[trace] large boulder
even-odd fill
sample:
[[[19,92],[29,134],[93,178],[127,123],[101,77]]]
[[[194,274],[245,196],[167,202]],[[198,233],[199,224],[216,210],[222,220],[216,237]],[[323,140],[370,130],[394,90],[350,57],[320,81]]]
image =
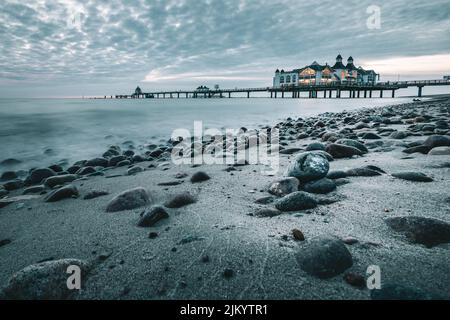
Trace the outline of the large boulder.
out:
[[[63,259],[59,260],[49,261],[28,266],[14,274],[9,280],[5,288],[3,288],[1,296],[5,299],[18,300],[61,300],[68,299],[76,290],[68,290],[67,281],[71,274],[67,273],[69,266],[78,266],[81,271],[81,283],[83,288],[83,283],[89,271],[89,266],[87,262],[76,259]]]
[[[314,152],[307,152],[296,155],[289,165],[285,175],[289,177],[293,177],[297,178],[300,182],[306,182],[322,178],[326,176],[329,170],[329,163],[325,156],[321,154]]]
[[[352,266],[353,262],[351,254],[348,250],[343,241],[337,238],[329,236],[319,236],[310,240],[303,246],[300,249],[297,253],[297,259],[302,269],[309,274],[319,278],[330,278],[340,274]]]
[[[134,209],[140,207],[150,204],[151,200],[146,190],[140,186],[136,188],[124,191],[113,198],[108,204],[106,210],[108,212],[115,212]]]
[[[275,206],[278,210],[283,211],[296,211],[315,208],[317,206],[317,202],[312,196],[305,192],[301,191],[297,191],[289,194],[275,201]]]
[[[450,242],[450,225],[443,221],[437,219],[414,216],[406,216],[402,217],[394,217],[386,219],[385,221],[392,229],[405,235],[411,242],[423,244],[428,247],[432,247],[444,243]]]
[[[294,177],[285,177],[287,178],[282,178],[275,181],[270,184],[268,191],[272,194],[278,196],[284,196],[293,192],[294,192],[298,191],[299,183],[298,179]]]

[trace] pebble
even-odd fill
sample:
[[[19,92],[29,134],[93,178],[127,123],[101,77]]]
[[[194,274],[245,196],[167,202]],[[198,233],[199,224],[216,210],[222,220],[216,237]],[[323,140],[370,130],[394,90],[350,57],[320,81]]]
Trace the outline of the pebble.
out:
[[[196,198],[188,192],[184,192],[173,196],[164,203],[164,205],[168,208],[179,208],[196,202]]]
[[[325,145],[319,142],[314,142],[310,144],[306,147],[306,151],[320,150],[325,151]]]
[[[1,240],[0,241],[0,247],[2,247],[11,243],[12,241],[9,239],[3,239]]]
[[[134,166],[132,167],[127,170],[127,174],[130,175],[134,175],[136,174],[144,171],[144,168],[143,168],[139,166]]]
[[[150,232],[148,237],[151,239],[154,239],[158,237],[158,233],[156,232]]]
[[[302,191],[297,191],[275,201],[275,206],[278,210],[283,211],[296,211],[315,208],[317,205],[317,201],[307,193]]]
[[[450,138],[449,136],[439,135],[431,135],[424,141],[423,145],[430,148],[431,149],[432,148],[446,146],[450,146]]]
[[[444,243],[450,242],[450,224],[440,220],[432,218],[413,216],[406,216],[402,217],[394,217],[386,219],[385,221],[389,227],[398,232],[403,234],[412,242],[422,244],[429,248]]]
[[[291,162],[288,167],[285,175],[289,177],[293,177],[297,178],[301,182],[306,182],[322,178],[326,176],[329,170],[329,161],[322,155],[318,153],[312,152],[305,152],[297,155],[295,157]]]
[[[109,159],[108,165],[109,167],[113,167],[120,163],[122,161],[126,160],[126,157],[122,155],[118,155],[116,156],[115,156]]]
[[[351,169],[346,171],[346,175],[350,177],[358,176],[361,177],[367,177],[378,176],[382,174],[378,171],[374,170],[369,167],[359,167],[361,168],[357,168]]]
[[[265,196],[267,197],[262,197],[255,200],[255,203],[260,204],[268,204],[272,203],[277,199],[271,196]]]
[[[124,191],[112,199],[107,206],[106,211],[109,212],[115,212],[134,209],[140,207],[150,204],[151,200],[146,190],[140,186],[136,188]]]
[[[46,168],[41,168],[39,169],[34,169],[30,174],[26,181],[27,182],[31,184],[39,184],[49,177],[57,175],[56,174],[52,169]]]
[[[161,206],[154,206],[150,208],[150,209],[143,212],[137,224],[140,227],[151,227],[153,226],[161,220],[169,218],[169,216],[166,210]]]
[[[67,174],[63,175],[59,175],[50,177],[46,179],[45,178],[44,185],[50,188],[52,188],[59,185],[64,185],[65,183],[69,183],[77,179],[78,178],[77,175],[73,174]]]
[[[366,132],[361,135],[361,138],[367,140],[377,140],[382,138],[378,135],[374,133],[370,132]]]
[[[342,273],[353,265],[352,257],[342,240],[329,236],[320,236],[312,239],[299,249],[296,255],[301,268],[307,273],[319,278],[330,278]]]
[[[450,147],[443,146],[441,147],[435,147],[429,151],[428,155],[450,155]]]
[[[227,279],[229,279],[233,277],[234,275],[234,270],[229,268],[226,268],[223,272],[223,277]]]
[[[359,150],[364,154],[369,152],[368,148],[362,143],[356,140],[352,139],[339,139],[334,143],[344,145],[356,148]]]
[[[326,178],[323,178],[318,180],[309,182],[304,185],[303,188],[304,191],[311,193],[325,194],[333,191],[336,189],[336,185],[334,181],[330,179]]]
[[[430,150],[431,148],[427,146],[421,145],[418,146],[410,147],[403,150],[402,152],[405,153],[410,154],[414,153],[418,153],[427,154]]]
[[[404,131],[396,131],[392,132],[389,136],[389,138],[394,139],[404,139],[409,136],[409,133]]]
[[[363,154],[360,150],[354,147],[349,146],[340,144],[336,144],[335,143],[327,145],[326,150],[332,157],[337,159],[342,158],[349,158],[353,156],[362,156]]]
[[[429,177],[423,173],[419,172],[405,171],[406,172],[402,172],[392,173],[392,176],[397,178],[410,181],[421,182],[430,182],[435,181],[430,177]]]
[[[293,238],[297,241],[305,241],[305,237],[303,233],[298,229],[294,229],[290,232],[292,232]]]
[[[191,178],[190,181],[193,183],[198,183],[206,181],[210,179],[210,176],[204,172],[203,171],[199,171],[195,173],[194,173]]]
[[[359,242],[356,238],[352,237],[346,237],[342,239],[343,242],[348,245],[352,245],[357,243]]]
[[[106,191],[98,190],[94,190],[89,192],[83,197],[84,200],[88,200],[96,198],[107,195],[109,195],[110,194]]]
[[[84,167],[79,169],[76,173],[76,174],[81,175],[83,176],[92,174],[96,172],[96,169],[94,167],[88,166],[89,167]]]
[[[254,214],[254,216],[261,217],[273,217],[279,215],[283,213],[279,210],[274,208],[264,208],[257,210]]]
[[[159,186],[174,186],[182,184],[185,181],[181,180],[176,180],[178,181],[173,181],[163,182],[156,184]]]
[[[282,178],[272,182],[268,189],[268,192],[274,195],[281,197],[296,191],[298,191],[299,183],[298,179],[294,177],[285,177],[287,178]]]
[[[9,181],[3,184],[3,188],[8,191],[11,191],[19,189],[23,187],[24,186],[24,182],[20,179],[15,179],[10,181]]]
[[[344,280],[349,284],[355,287],[359,288],[363,288],[367,286],[364,276],[361,275],[357,273],[349,272],[344,275]]]
[[[347,177],[347,173],[345,171],[339,170],[334,170],[329,172],[326,177],[329,179],[338,179],[345,178]]]
[[[6,159],[0,162],[0,165],[5,166],[10,166],[17,165],[23,162],[21,161],[13,158],[9,158],[7,159]]]
[[[15,171],[5,171],[7,172],[3,172],[0,178],[0,180],[4,181],[11,180],[19,178],[18,177]]]
[[[108,165],[109,161],[105,158],[93,158],[95,159],[88,160],[85,164],[85,166],[92,167],[108,167]]]
[[[88,263],[82,260],[74,259],[62,259],[60,260],[48,261],[28,266],[14,274],[9,280],[6,286],[2,291],[2,296],[7,299],[16,300],[63,300],[67,299],[77,292],[76,290],[69,290],[67,286],[67,280],[69,276],[66,269],[73,264],[81,268],[81,277],[82,285],[86,279],[90,268]]]
[[[51,192],[44,198],[45,202],[56,202],[67,198],[78,197],[79,193],[76,187],[72,185],[68,185],[63,187],[62,187]]]

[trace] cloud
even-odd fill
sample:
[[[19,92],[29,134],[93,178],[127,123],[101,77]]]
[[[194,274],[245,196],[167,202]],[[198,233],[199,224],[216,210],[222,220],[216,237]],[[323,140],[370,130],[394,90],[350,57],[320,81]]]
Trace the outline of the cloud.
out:
[[[384,72],[391,72],[401,65],[407,67],[406,62],[397,61],[385,69],[379,63],[393,57],[421,57],[450,54],[450,13],[447,0],[410,0],[406,6],[403,0],[378,1],[381,11],[381,29],[371,30],[366,27],[367,9],[374,2],[353,0],[337,2],[331,0],[315,1],[265,0],[256,1],[234,0],[99,0],[93,1],[71,0],[2,0],[0,8],[0,95],[13,92],[19,83],[23,87],[39,87],[42,92],[53,93],[58,86],[71,87],[74,94],[104,89],[103,85],[118,91],[128,85],[133,86],[141,81],[155,86],[193,86],[202,81],[219,81],[235,86],[250,84],[269,85],[274,69],[299,67],[314,61],[333,63],[336,54],[353,55],[357,63],[372,62]]]
[[[373,60],[364,62],[363,65],[368,66],[387,76],[401,74],[407,76],[418,76],[443,73],[444,72],[450,70],[450,54],[442,54],[440,55],[433,55],[410,57],[396,57],[379,60]]]

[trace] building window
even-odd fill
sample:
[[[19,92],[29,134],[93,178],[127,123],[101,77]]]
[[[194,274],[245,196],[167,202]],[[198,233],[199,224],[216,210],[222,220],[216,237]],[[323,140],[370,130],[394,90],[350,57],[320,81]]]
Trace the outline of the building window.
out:
[[[286,83],[290,83],[291,81],[291,76],[287,75],[289,76],[286,76]]]
[[[284,76],[281,76],[280,79],[280,83],[284,83]]]
[[[292,82],[295,83],[296,81],[296,75],[293,75],[292,78]]]

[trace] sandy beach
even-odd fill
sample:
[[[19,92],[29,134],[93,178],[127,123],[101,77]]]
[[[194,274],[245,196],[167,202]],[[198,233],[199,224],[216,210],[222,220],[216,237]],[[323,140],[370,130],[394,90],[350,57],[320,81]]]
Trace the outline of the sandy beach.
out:
[[[287,119],[277,125],[280,131],[280,170],[275,176],[261,175],[261,165],[174,165],[170,160],[171,142],[164,146],[150,146],[146,153],[138,154],[131,150],[117,147],[99,151],[99,158],[82,160],[71,166],[36,169],[23,175],[12,172],[3,173],[0,190],[0,283],[2,298],[45,299],[369,299],[412,298],[419,299],[450,298],[450,97],[438,97],[434,99],[394,106],[325,114],[302,119]],[[79,264],[83,269],[82,290],[73,291],[66,289],[67,264]],[[382,288],[370,291],[366,286],[367,268],[374,265],[380,267]]]

